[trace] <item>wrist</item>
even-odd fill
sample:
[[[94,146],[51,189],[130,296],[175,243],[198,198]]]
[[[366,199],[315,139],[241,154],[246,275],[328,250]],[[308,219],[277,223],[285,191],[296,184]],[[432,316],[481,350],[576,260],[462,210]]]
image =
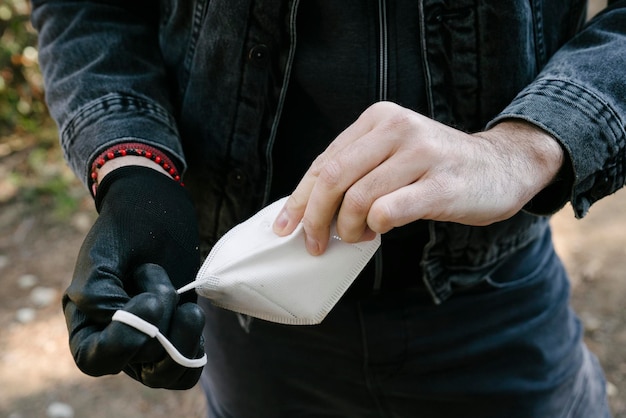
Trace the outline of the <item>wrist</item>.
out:
[[[165,171],[165,169],[155,162],[146,158],[132,155],[127,155],[107,161],[98,169],[96,169],[97,176],[94,182],[100,184],[105,176],[116,169],[130,165],[151,168],[167,176],[171,177],[169,173]]]
[[[139,143],[125,143],[116,145],[106,150],[95,158],[91,166],[90,181],[90,190],[94,196],[99,185],[106,175],[119,168],[129,166],[140,166],[150,168],[160,173],[169,177],[182,185],[181,176],[173,162],[165,153],[154,147]]]
[[[526,143],[530,151],[528,155],[533,156],[529,161],[541,162],[528,177],[536,177],[537,179],[528,200],[524,203],[523,210],[536,215],[543,216],[554,214],[564,206],[571,198],[574,176],[571,160],[564,146],[552,135],[538,126],[520,119],[508,119],[493,127],[496,129],[500,129],[515,140]]]
[[[517,155],[518,161],[517,168],[524,168],[528,171],[522,178],[528,180],[530,198],[557,180],[565,162],[565,153],[560,143],[551,134],[537,126],[523,120],[511,119],[500,122],[487,131],[477,134],[495,144],[501,144],[504,148],[503,152],[509,153],[509,155]]]

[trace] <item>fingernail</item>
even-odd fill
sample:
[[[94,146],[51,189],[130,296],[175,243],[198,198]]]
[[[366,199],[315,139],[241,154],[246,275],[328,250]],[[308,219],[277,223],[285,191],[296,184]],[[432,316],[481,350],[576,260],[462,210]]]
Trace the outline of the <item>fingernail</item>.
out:
[[[307,235],[305,239],[305,244],[308,252],[313,255],[318,255],[319,253],[319,244],[313,239]]]
[[[276,232],[280,232],[284,230],[287,226],[289,222],[289,219],[287,215],[285,210],[283,208],[275,220],[274,223],[274,231]]]

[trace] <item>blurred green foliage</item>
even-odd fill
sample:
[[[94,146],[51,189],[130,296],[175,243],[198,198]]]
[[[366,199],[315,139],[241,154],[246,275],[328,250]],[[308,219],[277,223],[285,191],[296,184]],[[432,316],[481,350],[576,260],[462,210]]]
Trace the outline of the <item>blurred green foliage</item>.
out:
[[[44,100],[42,77],[38,68],[36,44],[37,40],[37,34],[30,24],[29,3],[25,0],[4,0],[0,5],[0,135],[7,135],[17,129],[36,134],[41,124],[48,122],[48,115]]]
[[[38,65],[37,34],[30,22],[30,4],[28,0],[0,0],[0,204],[15,202],[24,204],[28,211],[39,211],[43,209],[57,217],[65,218],[74,212],[84,197],[85,192],[64,162],[59,145],[56,126],[49,116],[45,102],[43,81]]]

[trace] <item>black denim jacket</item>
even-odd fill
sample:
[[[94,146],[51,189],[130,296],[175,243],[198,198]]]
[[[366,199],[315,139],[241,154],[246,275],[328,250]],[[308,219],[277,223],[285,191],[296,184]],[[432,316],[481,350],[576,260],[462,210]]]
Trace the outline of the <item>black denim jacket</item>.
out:
[[[98,0],[79,2],[71,0],[33,0],[32,20],[40,35],[40,58],[51,113],[59,125],[61,141],[69,165],[87,185],[90,164],[99,152],[119,142],[144,142],[167,151],[186,170],[185,181],[195,198],[205,252],[228,230],[266,204],[272,176],[271,151],[285,97],[296,44],[296,18],[299,0],[174,0],[148,1]],[[583,217],[593,202],[621,188],[624,184],[626,99],[626,1],[609,1],[609,7],[584,26],[586,2],[579,0],[418,0],[426,91],[431,118],[467,131],[479,131],[506,117],[528,120],[553,134],[566,150],[574,177],[545,189],[527,208],[510,219],[482,228],[450,223],[430,222],[431,239],[422,259],[424,279],[436,303],[447,299],[455,286],[477,282],[500,261],[534,239],[547,228],[548,216],[570,201],[577,217]]]

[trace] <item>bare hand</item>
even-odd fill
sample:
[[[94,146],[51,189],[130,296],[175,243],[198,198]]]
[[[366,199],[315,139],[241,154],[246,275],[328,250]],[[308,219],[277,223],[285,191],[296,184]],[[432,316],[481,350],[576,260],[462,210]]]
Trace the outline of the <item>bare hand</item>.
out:
[[[303,223],[308,251],[314,255],[323,254],[328,242],[330,225],[336,216],[338,233],[347,243],[372,239],[375,233],[382,233],[420,219],[457,222],[469,225],[481,226],[506,219],[514,215],[534,196],[552,181],[563,161],[563,151],[555,139],[544,131],[524,121],[512,120],[503,122],[488,131],[472,135],[452,128],[392,103],[380,102],[371,106],[349,127],[337,137],[313,163],[289,198],[274,224],[274,231],[279,235],[286,235],[292,232],[299,222]]]

